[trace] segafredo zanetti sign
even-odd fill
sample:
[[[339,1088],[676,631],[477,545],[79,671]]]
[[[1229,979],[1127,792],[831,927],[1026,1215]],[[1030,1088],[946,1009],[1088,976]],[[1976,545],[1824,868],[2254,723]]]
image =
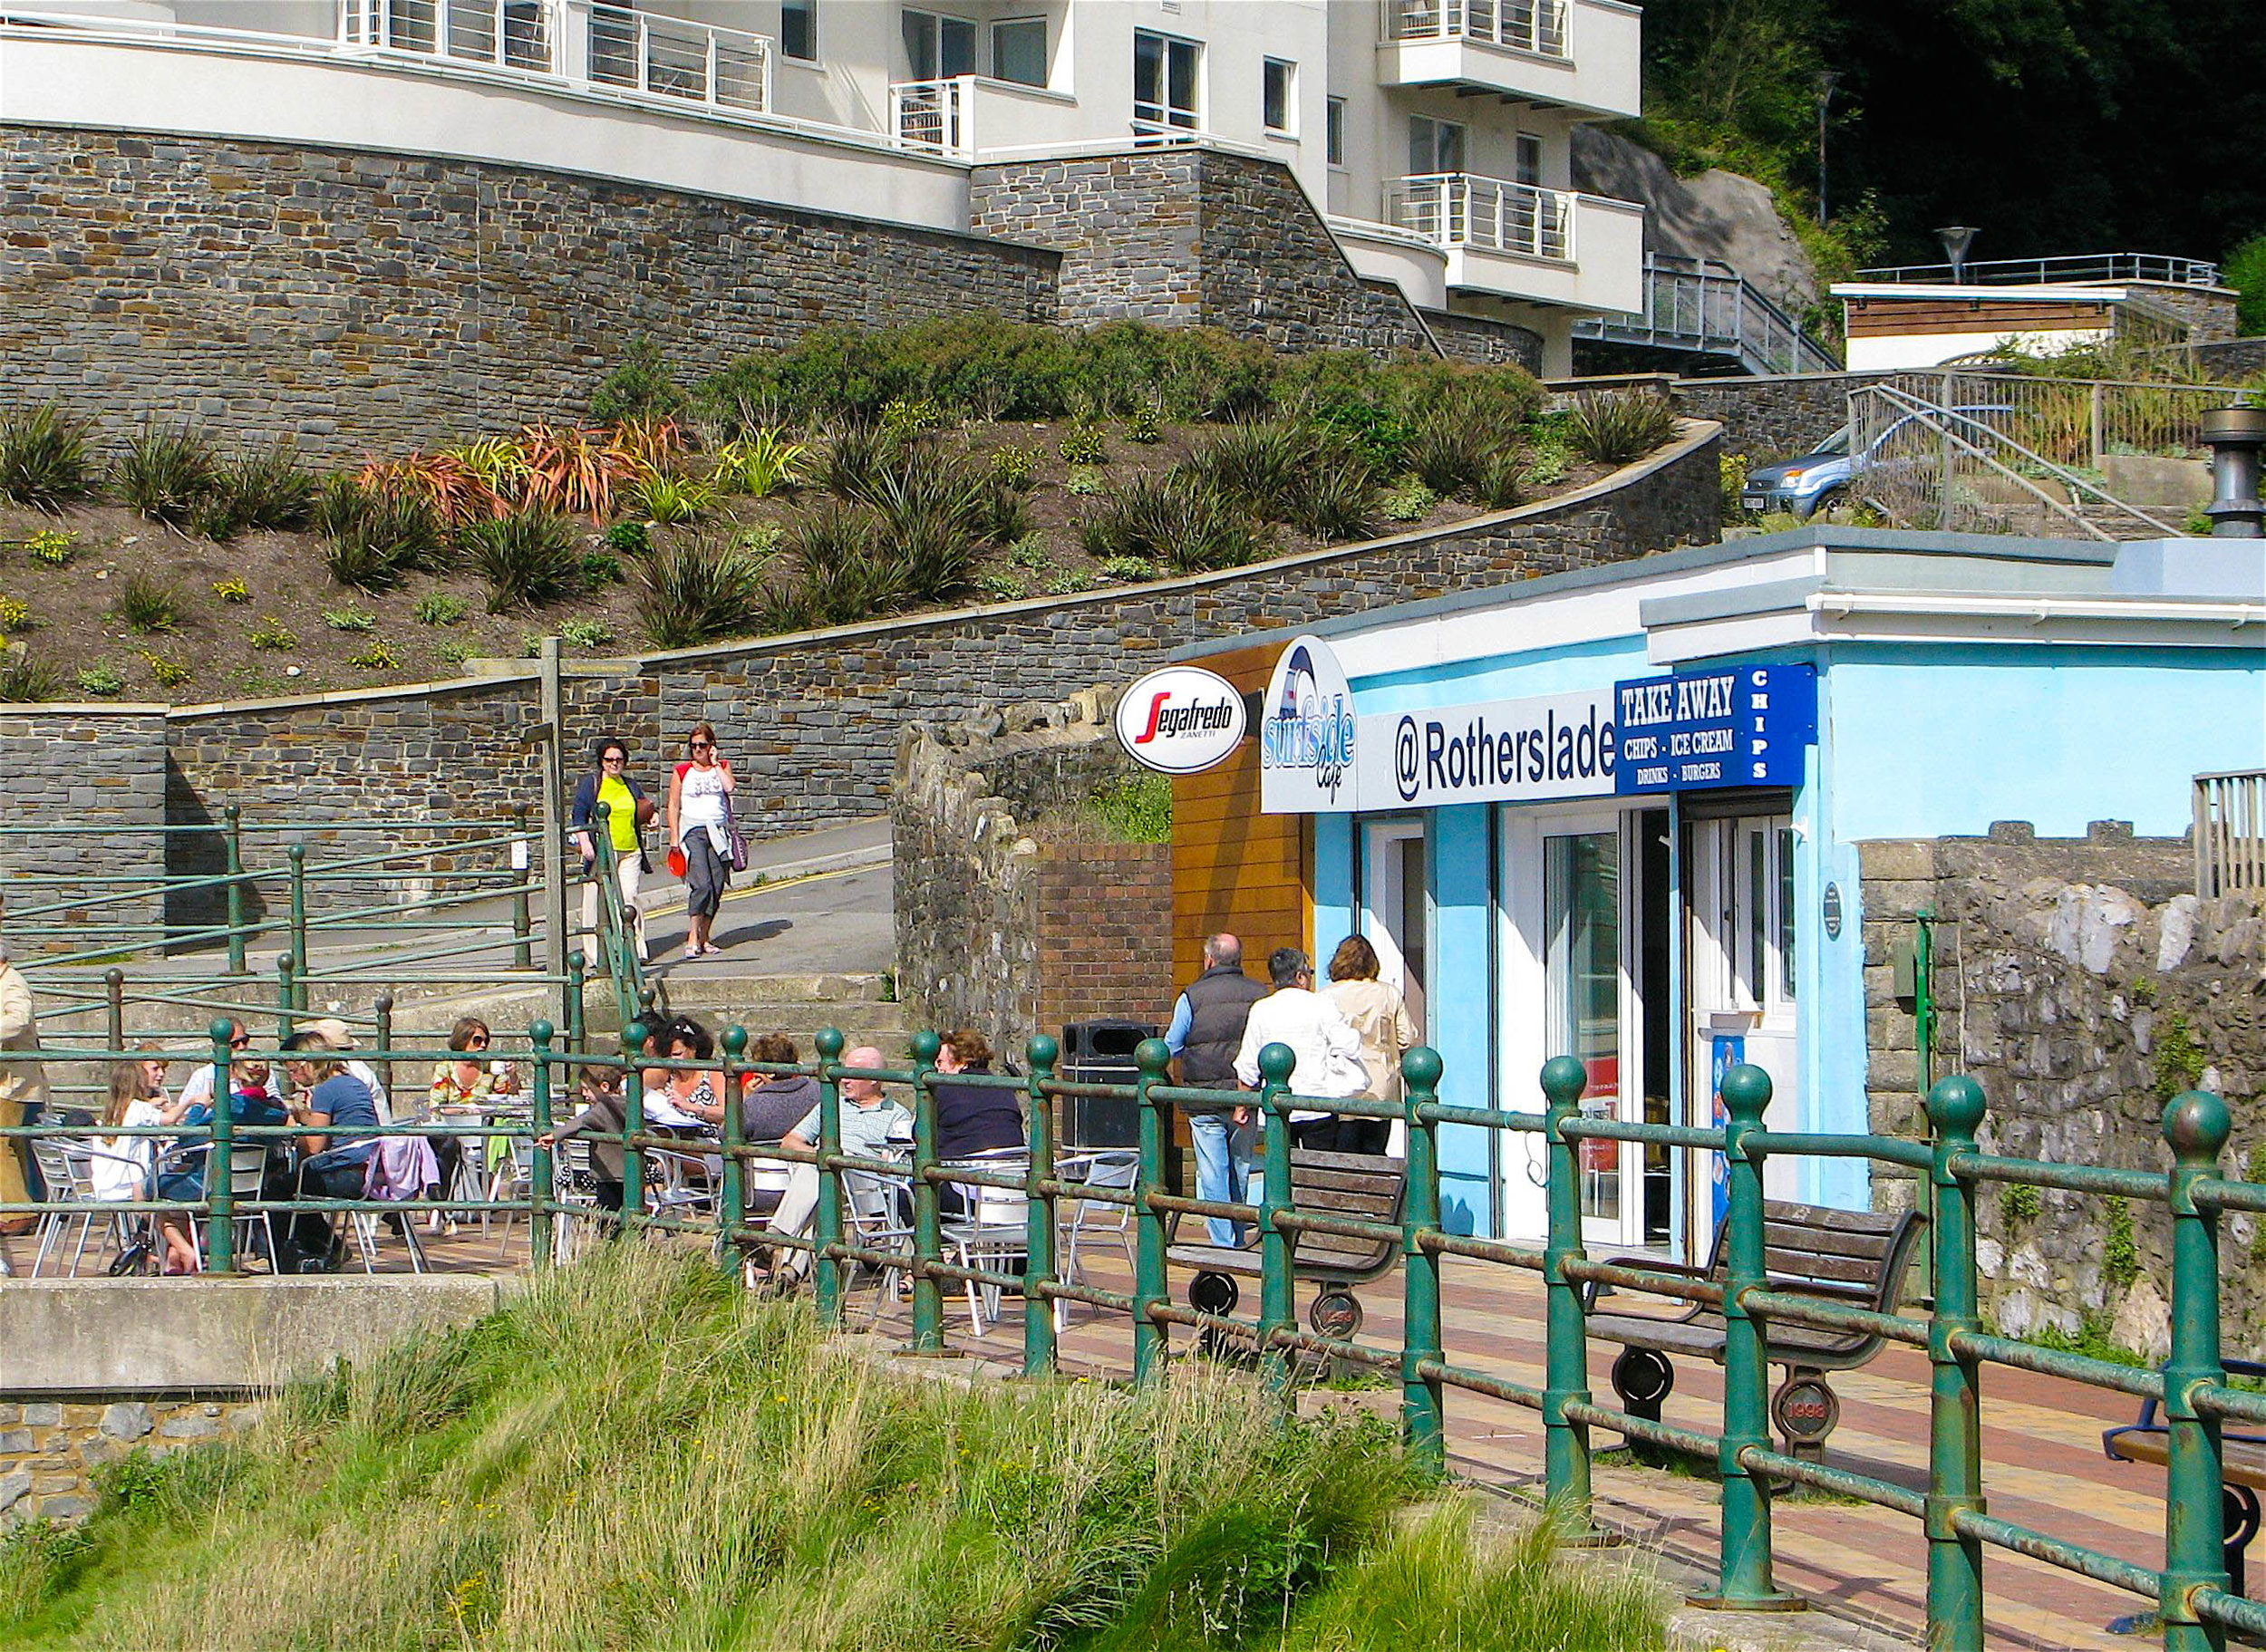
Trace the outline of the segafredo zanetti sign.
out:
[[[1117,734],[1125,749],[1144,766],[1172,774],[1191,774],[1213,768],[1226,759],[1244,734],[1244,699],[1232,684],[1213,672],[1192,667],[1171,667],[1148,674],[1132,685],[1118,701],[1115,720]]]

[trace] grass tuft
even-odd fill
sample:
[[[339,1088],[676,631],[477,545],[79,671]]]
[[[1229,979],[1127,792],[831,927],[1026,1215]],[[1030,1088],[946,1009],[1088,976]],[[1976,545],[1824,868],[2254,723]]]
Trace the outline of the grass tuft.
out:
[[[48,403],[0,412],[0,496],[20,506],[53,512],[63,506],[92,497],[100,487],[102,469],[91,448],[91,426]]]

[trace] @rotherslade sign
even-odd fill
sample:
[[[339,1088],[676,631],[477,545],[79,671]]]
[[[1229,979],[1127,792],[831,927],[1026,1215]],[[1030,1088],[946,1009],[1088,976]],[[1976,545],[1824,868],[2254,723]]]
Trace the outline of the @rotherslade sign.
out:
[[[1118,702],[1114,723],[1123,749],[1143,765],[1170,774],[1193,774],[1218,766],[1231,755],[1245,732],[1243,696],[1230,682],[1211,671],[1191,667],[1171,667],[1148,674],[1128,688]]]
[[[1744,665],[1630,681],[1565,693],[1380,714],[1357,712],[1339,663],[1324,644],[1311,637],[1293,641],[1279,660],[1262,710],[1262,809],[1268,813],[1380,811],[1471,803],[1516,803],[1740,787],[1794,787],[1802,784],[1806,752],[1816,738],[1816,680],[1811,665]]]
[[[1286,646],[1271,676],[1260,707],[1261,803],[1263,812],[1299,814],[1349,811],[1358,807],[1354,780],[1356,733],[1353,699],[1341,667],[1327,643],[1313,636],[1300,636]]]

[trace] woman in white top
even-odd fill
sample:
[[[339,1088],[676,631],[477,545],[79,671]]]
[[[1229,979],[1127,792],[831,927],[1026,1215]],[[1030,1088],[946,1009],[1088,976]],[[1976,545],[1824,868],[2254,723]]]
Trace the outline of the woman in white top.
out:
[[[161,1086],[151,1074],[163,1075],[163,1061],[131,1058],[112,1063],[108,1100],[101,1123],[109,1129],[131,1129],[178,1125],[186,1110],[186,1103],[166,1102]],[[151,1197],[158,1138],[142,1135],[96,1137],[88,1176],[95,1197],[107,1201],[137,1201]],[[199,1256],[182,1217],[169,1214],[160,1220],[166,1254],[164,1267],[167,1273],[194,1272]]]
[[[693,728],[688,740],[688,760],[674,767],[667,806],[669,842],[683,855],[688,926],[685,957],[689,960],[721,950],[710,940],[712,923],[730,876],[729,837],[731,797],[735,783],[731,766],[718,754],[713,727],[703,720]]]
[[[1397,989],[1380,980],[1380,962],[1370,942],[1355,934],[1339,943],[1328,969],[1331,983],[1325,993],[1361,1039],[1362,1062],[1370,1078],[1367,1098],[1393,1103],[1402,1100],[1401,1057],[1415,1045],[1419,1035]],[[1336,1145],[1339,1152],[1383,1153],[1403,1132],[1386,1120],[1341,1117]]]

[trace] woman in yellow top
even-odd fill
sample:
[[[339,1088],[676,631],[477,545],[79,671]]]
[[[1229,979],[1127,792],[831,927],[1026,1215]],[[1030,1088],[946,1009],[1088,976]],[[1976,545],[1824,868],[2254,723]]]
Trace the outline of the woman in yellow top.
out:
[[[597,805],[606,805],[606,831],[614,852],[618,899],[633,914],[640,961],[646,952],[645,916],[640,899],[643,874],[648,870],[640,842],[640,829],[653,820],[656,805],[626,774],[628,749],[621,739],[606,736],[596,748],[596,770],[580,780],[571,808],[571,825],[580,849],[586,882],[582,913],[586,961],[596,969],[599,956],[600,884],[595,834]]]

